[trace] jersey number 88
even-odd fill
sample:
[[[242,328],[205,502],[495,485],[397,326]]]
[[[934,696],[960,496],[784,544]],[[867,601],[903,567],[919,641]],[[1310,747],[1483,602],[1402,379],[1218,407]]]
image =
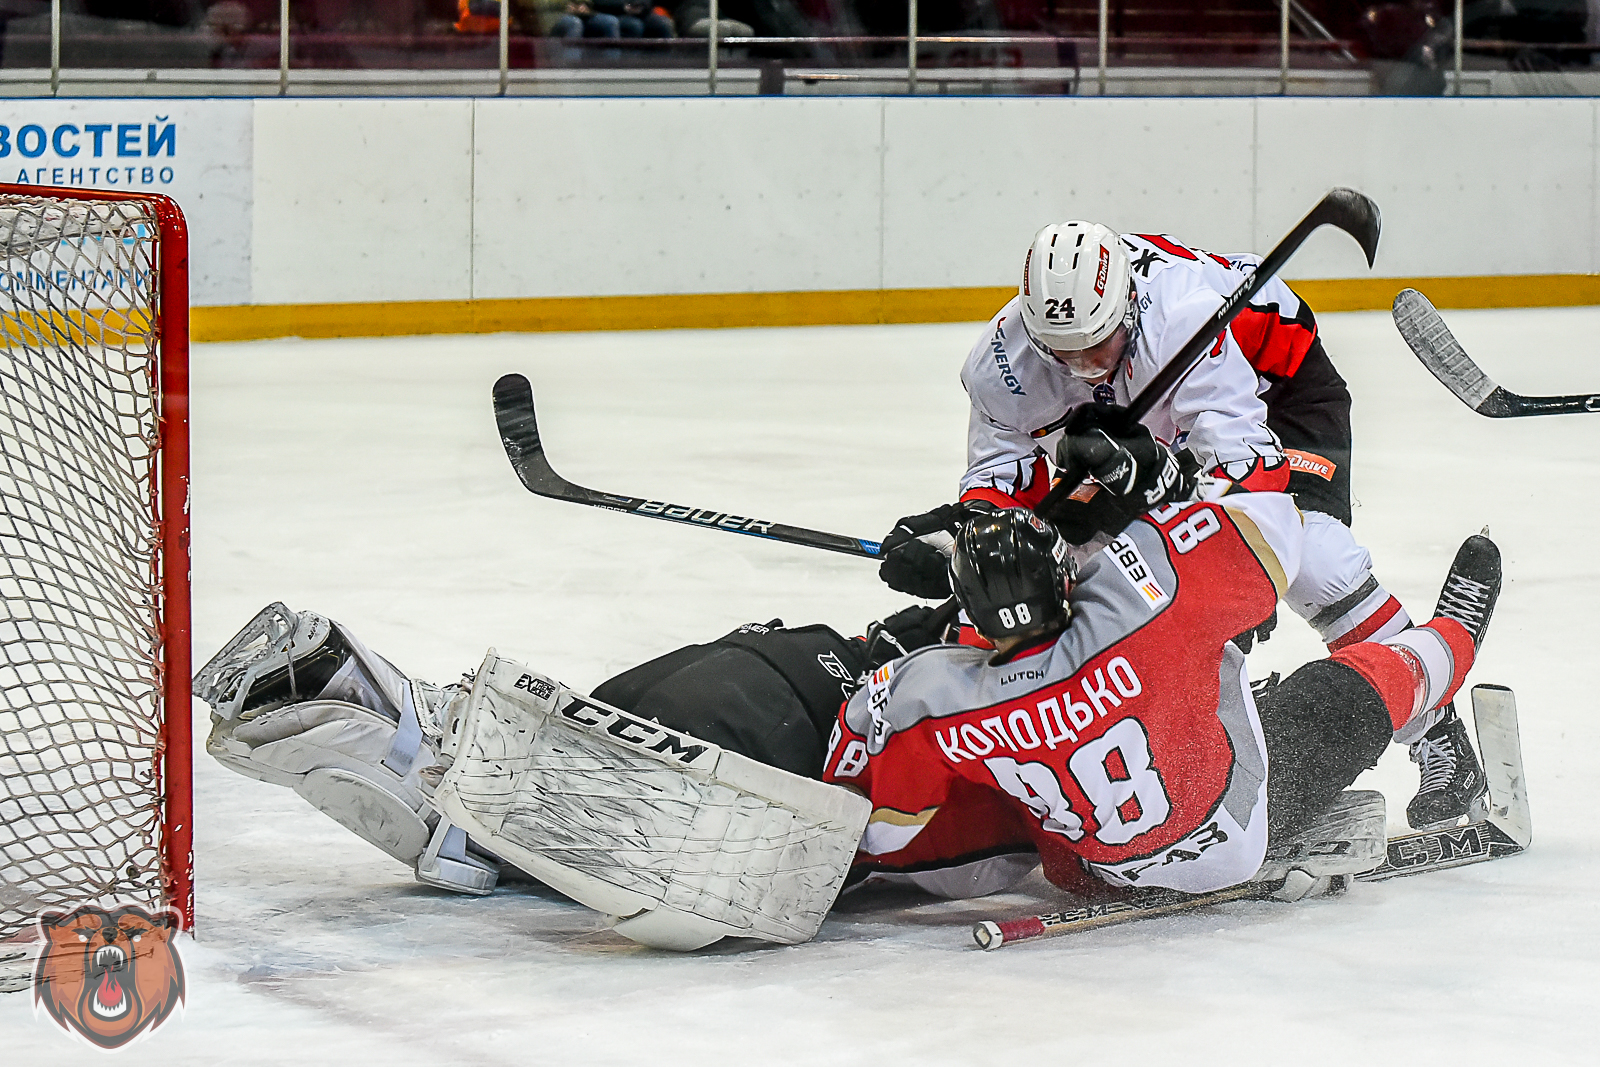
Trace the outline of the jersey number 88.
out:
[[[1112,725],[1103,735],[1079,747],[1068,760],[1068,770],[1093,807],[1093,817],[1098,826],[1093,838],[1105,845],[1120,846],[1163,824],[1171,814],[1171,804],[1159,774],[1154,767],[1147,732],[1136,718],[1125,718]],[[1026,805],[1041,820],[1043,828],[1077,842],[1085,836],[1083,820],[1073,811],[1052,768],[1042,762],[996,757],[984,761],[1000,787]]]

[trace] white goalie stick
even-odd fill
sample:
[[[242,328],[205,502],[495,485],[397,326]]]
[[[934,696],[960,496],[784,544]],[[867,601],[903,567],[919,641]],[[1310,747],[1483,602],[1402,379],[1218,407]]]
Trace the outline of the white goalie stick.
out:
[[[1499,685],[1478,685],[1472,691],[1473,714],[1489,789],[1487,804],[1466,825],[1406,834],[1388,839],[1386,860],[1376,868],[1355,876],[1356,881],[1375,882],[1488,861],[1520,853],[1528,847],[1533,833],[1522,763],[1514,693]],[[1072,933],[1132,921],[1155,918],[1237,900],[1269,898],[1281,888],[1282,882],[1250,882],[1207,894],[1191,895],[1157,891],[1132,901],[1088,905],[1054,913],[980,922],[971,929],[977,945],[989,951],[1017,941]]]
[[[1509,392],[1488,378],[1464,350],[1426,296],[1410,288],[1401,291],[1395,299],[1392,313],[1397,329],[1422,364],[1457,397],[1479,414],[1493,418],[1507,418],[1570,413],[1600,412],[1600,394],[1559,396],[1524,396]]]

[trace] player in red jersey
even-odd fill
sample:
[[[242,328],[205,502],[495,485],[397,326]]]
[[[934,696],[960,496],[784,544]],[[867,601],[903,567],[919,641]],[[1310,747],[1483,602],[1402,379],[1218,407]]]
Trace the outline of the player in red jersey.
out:
[[[1381,754],[1393,731],[1438,720],[1469,669],[1499,592],[1499,553],[1486,537],[1470,538],[1455,561],[1434,619],[1382,641],[1352,644],[1302,668],[1256,698],[1233,637],[1260,625],[1299,571],[1306,532],[1291,498],[1279,493],[1231,493],[1209,501],[1165,504],[1134,521],[1077,572],[1057,531],[1023,508],[969,517],[957,537],[949,573],[958,599],[995,651],[959,646],[927,647],[876,670],[841,712],[824,778],[864,791],[874,808],[858,857],[860,870],[905,877],[935,891],[958,892],[964,883],[998,888],[984,868],[1002,857],[1037,851],[1051,880],[1081,892],[1087,882],[1204,892],[1251,880],[1270,845],[1298,833]],[[1159,491],[1176,463],[1148,431],[1135,428],[1126,439],[1099,433],[1068,439],[1074,455],[1133,509]]]

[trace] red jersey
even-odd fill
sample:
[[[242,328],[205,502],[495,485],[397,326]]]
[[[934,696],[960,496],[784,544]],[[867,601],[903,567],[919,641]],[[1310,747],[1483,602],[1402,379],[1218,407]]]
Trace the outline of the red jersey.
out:
[[[1229,640],[1266,619],[1298,565],[1300,521],[1290,499],[1279,494],[1242,494],[1217,502],[1173,505],[1150,512],[1089,561],[1071,595],[1072,617],[1065,633],[999,663],[983,650],[938,645],[879,669],[842,710],[826,766],[826,779],[864,790],[876,809],[862,842],[861,861],[884,869],[959,858],[929,854],[914,842],[951,799],[972,793],[957,784],[1003,793],[1040,852],[1069,851],[1108,882],[1204,891],[1245,880],[1259,867],[1266,841],[1264,745],[1239,650]],[[960,812],[943,812],[939,821],[947,827]],[[1015,838],[1015,822],[998,836]]]

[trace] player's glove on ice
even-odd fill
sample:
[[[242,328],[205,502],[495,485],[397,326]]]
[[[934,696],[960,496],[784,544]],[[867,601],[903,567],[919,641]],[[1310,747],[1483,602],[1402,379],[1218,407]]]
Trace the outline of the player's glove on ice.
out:
[[[926,513],[900,518],[881,544],[880,578],[894,590],[922,598],[933,599],[951,596],[946,552],[964,521],[975,511],[994,509],[983,501],[968,501],[942,505]]]
[[[1063,437],[1057,449],[1056,464],[1060,470],[1086,472],[1101,488],[1087,501],[1066,499],[1046,517],[1055,524],[1069,543],[1082,544],[1101,534],[1117,534],[1142,513],[1169,502],[1191,498],[1196,484],[1194,458],[1185,451],[1182,462],[1142,424],[1124,422],[1124,428],[1114,434],[1100,427]],[[1109,408],[1109,412],[1126,412],[1119,408]]]

